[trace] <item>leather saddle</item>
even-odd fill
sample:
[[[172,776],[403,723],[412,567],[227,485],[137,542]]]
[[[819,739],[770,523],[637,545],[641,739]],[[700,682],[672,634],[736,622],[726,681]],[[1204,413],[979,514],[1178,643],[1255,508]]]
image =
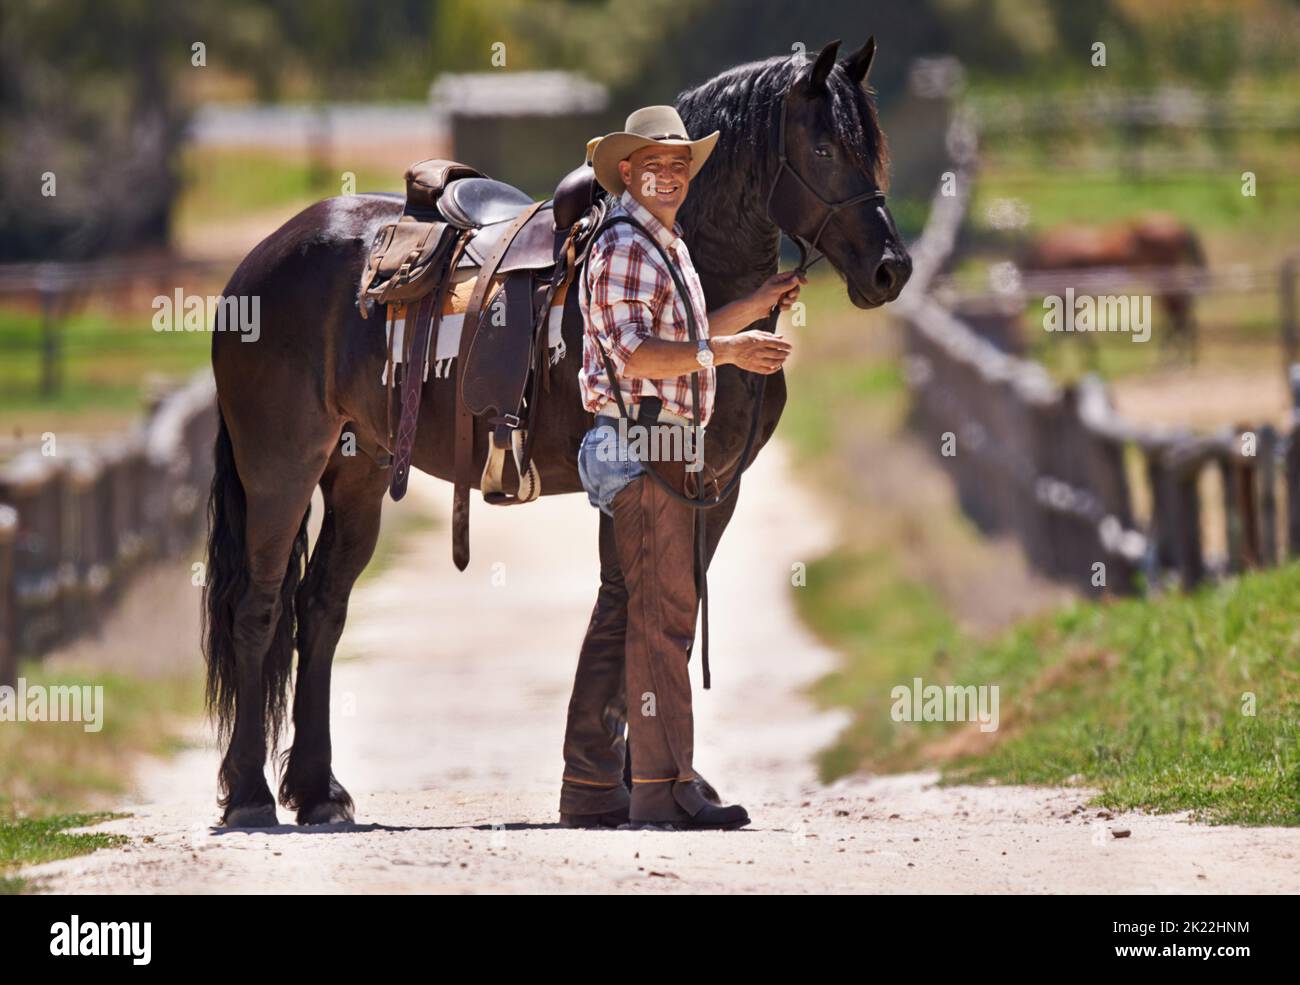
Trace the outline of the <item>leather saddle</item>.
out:
[[[455,232],[438,213],[438,202],[445,189],[461,181],[480,179],[480,172],[466,165],[441,159],[430,159],[411,165],[405,174],[406,198],[403,212],[397,221],[383,227],[374,240],[360,285],[358,302],[362,316],[366,318],[374,303],[384,305],[412,301],[428,295],[441,277],[455,240]]]
[[[486,502],[501,505],[532,501],[540,494],[540,476],[531,458],[530,421],[535,419],[542,393],[549,388],[548,329],[552,301],[572,280],[584,255],[585,238],[597,225],[591,213],[600,194],[591,167],[585,163],[562,179],[552,199],[536,203],[525,192],[456,162],[436,159],[413,164],[406,174],[407,197],[402,216],[377,234],[362,280],[358,302],[363,309],[376,302],[405,312],[406,325],[399,427],[393,449],[392,495],[396,500],[405,495],[427,354],[436,351],[437,330],[453,271],[462,274],[475,267],[474,286],[465,310],[456,362],[455,489],[453,508],[453,559],[461,570],[468,564],[468,493],[473,481],[473,446],[476,427],[489,427],[489,452],[479,482]],[[564,322],[580,316],[574,291],[565,295]],[[505,488],[507,455],[514,461],[516,480],[513,492]],[[391,388],[396,374],[391,351],[387,377]]]

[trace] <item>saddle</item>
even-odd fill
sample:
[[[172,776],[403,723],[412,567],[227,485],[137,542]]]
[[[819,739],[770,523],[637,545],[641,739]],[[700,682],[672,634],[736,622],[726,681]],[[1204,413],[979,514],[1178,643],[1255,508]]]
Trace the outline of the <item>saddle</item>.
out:
[[[485,501],[498,506],[529,502],[541,495],[540,475],[531,456],[530,428],[543,393],[549,389],[548,338],[552,308],[562,297],[564,322],[581,317],[569,286],[583,259],[586,239],[594,229],[598,190],[591,167],[585,163],[561,180],[552,199],[536,203],[523,191],[452,160],[433,159],[414,163],[406,172],[406,200],[402,215],[377,233],[359,287],[358,304],[364,318],[375,304],[389,307],[389,352],[385,379],[390,389],[388,437],[393,456],[390,492],[396,501],[405,495],[428,358],[437,351],[438,330],[455,279],[473,275],[455,359],[456,412],[453,517],[453,560],[462,571],[468,564],[469,491],[472,481],[474,436],[478,427],[490,427],[489,451],[479,483]],[[394,439],[391,416],[397,364],[393,326],[399,317],[403,324],[399,423]],[[512,492],[506,488],[506,455],[513,460],[516,477]]]

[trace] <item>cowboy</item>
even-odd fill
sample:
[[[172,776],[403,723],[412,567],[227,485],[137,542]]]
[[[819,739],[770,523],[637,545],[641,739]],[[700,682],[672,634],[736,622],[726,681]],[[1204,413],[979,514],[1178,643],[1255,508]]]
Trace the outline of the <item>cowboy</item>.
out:
[[[602,587],[579,660],[566,733],[561,822],[573,827],[615,827],[627,822],[685,829],[734,829],[750,822],[742,805],[725,806],[693,767],[692,695],[687,663],[694,640],[697,600],[693,546],[694,511],[645,474],[652,467],[678,492],[688,493],[687,476],[701,482],[698,434],[695,441],[651,441],[642,446],[693,450],[667,462],[630,454],[629,426],[671,431],[689,427],[694,413],[706,429],[716,393],[716,367],[730,364],[763,375],[779,371],[791,350],[789,342],[772,332],[743,329],[796,301],[802,278],[794,274],[773,276],[751,294],[710,312],[676,218],[691,184],[718,142],[719,132],[692,141],[673,107],[653,105],[630,114],[623,129],[588,145],[595,178],[614,199],[609,215],[626,215],[643,226],[611,225],[593,245],[580,297],[584,318],[584,351],[579,380],[585,408],[597,416],[579,449],[579,473],[591,503],[601,511]],[[691,342],[687,307],[694,315],[699,339]],[[676,284],[664,254],[676,267],[685,296]],[[630,782],[625,784],[625,748],[630,748]],[[701,406],[692,407],[692,382],[697,386]],[[619,395],[629,418],[621,420]]]

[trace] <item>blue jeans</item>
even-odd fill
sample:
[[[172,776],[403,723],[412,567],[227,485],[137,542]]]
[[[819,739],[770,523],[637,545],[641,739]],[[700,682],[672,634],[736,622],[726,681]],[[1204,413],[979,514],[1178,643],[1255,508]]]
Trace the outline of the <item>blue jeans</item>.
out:
[[[591,504],[612,517],[612,501],[626,486],[645,471],[643,465],[628,455],[626,447],[620,448],[616,418],[598,416],[594,427],[583,436],[578,455],[578,468],[581,481]]]

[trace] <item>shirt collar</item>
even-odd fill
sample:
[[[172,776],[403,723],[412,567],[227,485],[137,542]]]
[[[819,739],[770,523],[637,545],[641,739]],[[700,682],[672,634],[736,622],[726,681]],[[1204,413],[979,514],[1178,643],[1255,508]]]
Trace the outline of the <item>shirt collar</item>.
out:
[[[669,229],[625,189],[619,200],[620,205],[627,214],[642,224],[665,249],[672,248],[679,240],[682,231],[680,224],[675,223],[672,229]]]

